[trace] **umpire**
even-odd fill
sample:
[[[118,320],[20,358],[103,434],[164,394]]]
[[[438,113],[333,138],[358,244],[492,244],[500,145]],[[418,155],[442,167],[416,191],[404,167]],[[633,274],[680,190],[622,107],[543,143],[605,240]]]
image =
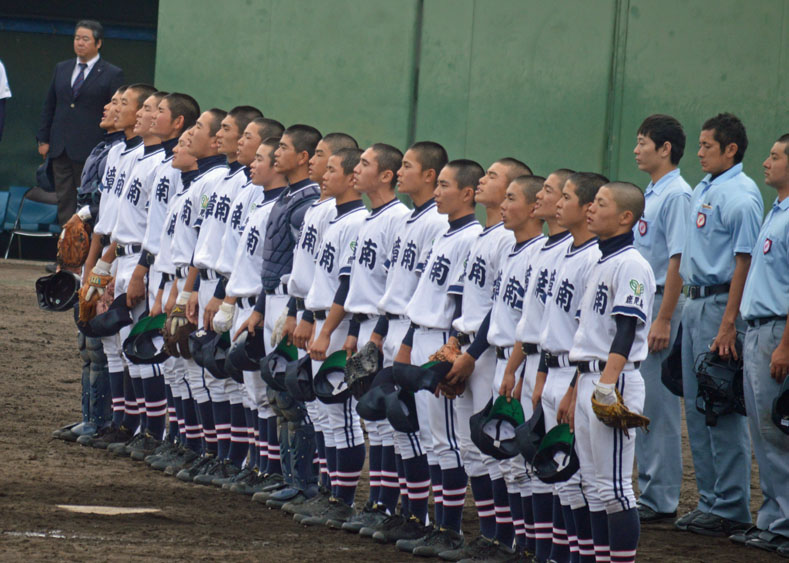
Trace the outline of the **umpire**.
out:
[[[752,443],[759,470],[760,483],[764,498],[757,517],[756,525],[744,533],[731,536],[731,541],[789,555],[789,466],[786,461],[789,450],[789,437],[776,427],[771,419],[772,405],[789,370],[789,333],[785,330],[789,306],[789,197],[789,134],[784,134],[773,146],[764,164],[765,183],[777,191],[777,197],[763,224],[752,253],[751,264],[743,295],[740,311],[748,326],[745,337],[744,356],[744,394]]]
[[[58,220],[61,225],[65,224],[76,211],[77,189],[84,163],[92,148],[102,140],[104,132],[99,126],[104,106],[125,80],[121,69],[101,59],[99,51],[102,45],[103,27],[98,21],[83,20],[77,23],[74,38],[75,58],[60,62],[56,65],[41,115],[40,126],[37,136],[39,154],[43,157],[49,156],[52,165],[54,184],[58,202]]]

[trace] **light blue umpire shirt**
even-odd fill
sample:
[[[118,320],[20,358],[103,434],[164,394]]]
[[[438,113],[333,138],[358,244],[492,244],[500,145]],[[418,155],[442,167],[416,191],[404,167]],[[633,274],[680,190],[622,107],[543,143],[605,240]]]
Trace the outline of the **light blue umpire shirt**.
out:
[[[741,316],[746,320],[775,316],[786,317],[789,313],[789,196],[782,201],[775,200],[759,233],[757,241],[752,251],[752,258],[740,308]]]
[[[661,177],[656,183],[650,182],[645,189],[645,209],[642,217],[634,227],[634,246],[652,267],[658,287],[665,285],[666,274],[670,257],[682,253],[685,242],[692,190],[680,174],[680,169],[675,169]]]
[[[692,194],[686,240],[682,255],[680,274],[685,284],[692,285],[709,286],[731,282],[735,267],[735,255],[739,253],[751,253],[757,238],[763,213],[763,201],[758,187],[742,170],[742,162],[711,180],[710,173],[697,185]]]

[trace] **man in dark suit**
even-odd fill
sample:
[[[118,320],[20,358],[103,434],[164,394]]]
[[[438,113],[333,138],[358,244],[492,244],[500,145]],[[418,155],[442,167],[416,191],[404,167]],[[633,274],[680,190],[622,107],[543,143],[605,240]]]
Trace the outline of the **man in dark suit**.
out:
[[[91,150],[102,138],[104,132],[99,126],[104,106],[123,82],[123,71],[100,58],[99,51],[102,45],[103,28],[99,22],[91,20],[83,20],[77,23],[74,38],[74,48],[77,58],[60,62],[56,66],[41,116],[41,123],[37,136],[39,154],[43,157],[49,156],[52,166],[55,190],[58,198],[58,220],[62,226],[75,213],[77,189],[84,163]]]

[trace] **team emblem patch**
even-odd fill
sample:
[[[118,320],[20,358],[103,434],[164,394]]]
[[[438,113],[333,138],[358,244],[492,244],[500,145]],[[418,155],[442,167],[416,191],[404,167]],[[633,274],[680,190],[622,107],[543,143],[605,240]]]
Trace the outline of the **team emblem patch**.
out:
[[[201,206],[201,208],[206,208],[208,204],[209,200],[209,198],[207,195],[203,195],[200,202]]]
[[[705,226],[706,222],[706,216],[703,212],[698,212],[696,223],[697,228],[702,228]]]
[[[763,254],[766,254],[770,252],[772,246],[772,242],[771,239],[767,238],[764,243],[763,248]]]
[[[636,297],[640,297],[644,292],[644,284],[640,283],[635,279],[631,279],[629,285],[633,292]]]
[[[638,226],[638,231],[641,236],[643,236],[647,233],[648,227],[648,226],[647,222],[640,218]]]

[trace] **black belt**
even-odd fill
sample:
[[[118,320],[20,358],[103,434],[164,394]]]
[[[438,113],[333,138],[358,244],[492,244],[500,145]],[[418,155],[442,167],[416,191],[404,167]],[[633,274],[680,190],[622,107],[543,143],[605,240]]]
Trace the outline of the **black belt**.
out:
[[[389,320],[408,320],[408,317],[405,315],[401,315],[390,313],[385,313],[385,317]]]
[[[579,361],[577,363],[578,373],[593,373],[602,372],[607,364],[607,361]],[[640,362],[632,362],[632,369],[638,369],[640,366]],[[624,369],[628,369],[627,367]]]
[[[199,271],[200,278],[207,281],[210,280],[214,280],[219,279],[220,275],[214,270],[210,269],[205,269],[201,268]]]
[[[175,276],[174,274],[162,273],[162,280],[166,283],[171,282],[175,280]]]
[[[327,317],[327,312],[322,310],[321,311],[317,311],[313,312],[313,317],[316,321],[317,320],[325,321]]]
[[[655,294],[658,295],[663,295],[664,293],[665,287],[661,285],[657,285],[656,288]]]
[[[266,295],[277,295],[277,288],[273,288],[275,289],[266,289],[265,291]],[[288,295],[287,286],[286,284],[282,284],[281,287],[282,293],[280,294],[284,295]]]
[[[543,356],[547,367],[550,368],[573,367],[578,365],[578,362],[572,361],[562,361],[566,354],[560,356],[545,352]]]
[[[787,317],[775,315],[776,316],[761,317],[753,319],[745,320],[749,327],[754,328],[758,327],[771,322],[777,322],[786,321]]]
[[[297,310],[301,311],[305,310],[305,303],[304,299],[300,298],[292,298],[294,299],[294,303]]]
[[[237,299],[237,302],[241,308],[249,308],[254,307],[257,301],[257,296],[252,296],[250,297],[242,297]]]
[[[539,348],[537,344],[524,342],[521,345],[524,355],[530,355],[539,353]]]
[[[461,347],[465,346],[470,345],[471,341],[470,335],[469,335],[465,333],[457,333],[456,336],[458,342]]]
[[[119,244],[116,246],[115,253],[117,257],[120,257],[140,253],[142,249],[142,245],[138,243],[123,245]]]
[[[189,276],[188,275],[189,271],[189,266],[183,266],[176,268],[175,276],[179,279],[184,279]]]
[[[505,348],[500,346],[496,346],[495,348],[496,352],[496,355],[498,359],[507,359],[505,353]]]
[[[358,323],[360,323],[364,322],[373,318],[373,316],[371,315],[366,314],[362,313],[354,313],[352,316],[352,320]]]
[[[683,286],[682,293],[691,299],[697,299],[719,294],[724,294],[729,292],[730,288],[730,283],[725,283],[723,284],[719,284],[707,286],[689,285]]]

